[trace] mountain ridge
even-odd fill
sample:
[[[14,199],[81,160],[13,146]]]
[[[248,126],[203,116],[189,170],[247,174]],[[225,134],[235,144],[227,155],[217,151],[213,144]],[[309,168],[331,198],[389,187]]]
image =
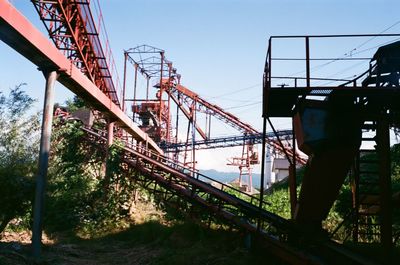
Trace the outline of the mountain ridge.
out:
[[[204,175],[213,179],[219,181],[223,183],[228,183],[238,178],[239,178],[239,172],[224,172],[218,171],[214,169],[200,169],[199,172]],[[257,189],[260,185],[260,181],[261,175],[253,172],[252,177],[253,186]],[[247,180],[247,176],[243,176],[243,181],[246,182]]]

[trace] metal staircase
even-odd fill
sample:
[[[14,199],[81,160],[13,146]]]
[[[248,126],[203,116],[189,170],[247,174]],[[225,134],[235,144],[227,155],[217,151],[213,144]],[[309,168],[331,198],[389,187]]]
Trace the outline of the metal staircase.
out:
[[[176,209],[180,212],[206,225],[212,222],[226,225],[256,236],[257,242],[266,247],[268,251],[279,257],[284,261],[291,264],[366,264],[365,259],[358,255],[344,250],[336,243],[329,240],[317,242],[312,247],[288,243],[289,234],[295,237],[301,234],[291,221],[287,220],[268,211],[262,206],[270,203],[264,201],[260,202],[259,198],[212,179],[195,171],[174,160],[151,151],[125,142],[122,153],[122,166],[125,172],[125,177],[132,178],[136,184],[152,192],[157,199],[164,204]],[[106,132],[94,129],[82,128],[86,133],[86,140],[101,148],[105,148],[107,140]]]
[[[155,153],[148,149],[125,142],[122,155],[123,167],[127,173],[126,177],[133,178],[137,184],[147,189],[151,188],[156,195],[160,195],[169,203],[178,205],[181,210],[190,209],[194,205],[209,209],[215,217],[219,217],[231,224],[241,227],[253,232],[257,230],[257,224],[259,217],[262,225],[261,230],[268,231],[273,227],[281,234],[286,232],[289,225],[289,221],[263,209],[260,210],[260,201],[259,197],[253,196],[228,185],[213,179],[189,168],[183,164],[169,158]],[[87,135],[87,140],[99,146],[106,147],[106,132],[98,130],[83,128]],[[267,201],[262,201],[261,207],[269,204]]]
[[[380,242],[380,219],[379,215],[380,211],[380,200],[379,171],[379,160],[376,148],[375,150],[376,145],[372,146],[377,138],[373,137],[371,138],[363,138],[363,142],[366,147],[360,150],[355,160],[355,170],[354,178],[352,183],[354,216],[355,220],[353,230],[353,240],[356,242],[366,242],[370,243],[375,242]]]
[[[49,36],[52,40],[55,46],[77,67],[103,92],[117,105],[121,105],[117,93],[119,93],[118,88],[118,83],[114,60],[107,39],[105,48],[100,37],[99,30],[104,30],[104,27],[101,13],[97,24],[93,15],[89,0],[75,1],[65,1],[57,0],[51,1],[33,0],[31,1],[48,32]]]
[[[387,259],[391,259],[391,246],[393,242],[392,220],[393,216],[392,210],[393,206],[392,198],[391,177],[390,146],[389,140],[388,119],[386,113],[382,114],[364,124],[367,130],[371,131],[376,135],[372,137],[363,138],[363,142],[369,142],[369,144],[365,144],[359,153],[356,163],[356,175],[353,187],[353,205],[355,212],[355,219],[353,230],[353,239],[355,242],[368,243],[380,243]]]

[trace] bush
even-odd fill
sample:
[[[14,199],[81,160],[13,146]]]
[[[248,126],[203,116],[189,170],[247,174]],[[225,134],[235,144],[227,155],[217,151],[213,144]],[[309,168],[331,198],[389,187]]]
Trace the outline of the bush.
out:
[[[66,123],[56,120],[52,142],[52,153],[49,172],[49,178],[45,225],[48,229],[55,231],[72,229],[84,236],[91,236],[100,234],[108,230],[112,230],[124,225],[127,218],[133,187],[132,181],[124,176],[120,158],[122,145],[117,140],[107,151],[105,142],[95,143],[87,138],[85,132],[81,130],[82,124],[78,121],[70,121]],[[100,124],[96,126],[105,126]]]
[[[37,160],[39,141],[39,131],[40,125],[39,118],[39,114],[27,115],[35,100],[31,99],[22,89],[24,83],[10,90],[9,95],[3,95],[0,91],[0,192],[1,196],[0,211],[0,233],[4,230],[9,221],[17,217],[22,218],[24,226],[28,226],[31,209],[30,205],[33,198],[33,172],[37,172]]]

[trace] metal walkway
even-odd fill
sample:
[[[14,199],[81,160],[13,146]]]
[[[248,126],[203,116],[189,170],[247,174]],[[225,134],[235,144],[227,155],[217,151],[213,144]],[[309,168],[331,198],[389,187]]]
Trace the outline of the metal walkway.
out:
[[[192,170],[173,160],[143,148],[125,142],[123,147],[122,158],[126,176],[135,180],[136,184],[152,192],[160,200],[198,221],[205,223],[218,220],[254,235],[275,255],[281,259],[292,264],[374,264],[344,248],[340,245],[326,238],[320,241],[311,240],[305,244],[304,233],[297,228],[292,222],[264,209],[269,203],[264,200],[260,206],[259,197],[253,196]],[[107,136],[105,131],[82,128],[87,134],[87,140],[102,148],[106,147]]]
[[[0,0],[0,39],[33,63],[41,70],[56,70],[59,74],[58,81],[73,92],[78,95],[88,103],[108,116],[111,121],[115,121],[118,125],[129,133],[138,141],[145,142],[147,146],[159,153],[164,153],[153,140],[136,125],[132,121],[113,100],[108,97],[111,95],[103,91],[98,87],[77,67],[54,46],[52,42],[37,29],[17,10],[6,0]]]
[[[165,153],[179,151],[190,150],[194,147],[196,150],[211,149],[229,147],[238,146],[242,146],[244,141],[249,141],[255,144],[261,144],[262,142],[263,136],[262,132],[257,134],[242,135],[223,137],[208,138],[204,140],[196,140],[189,146],[186,142],[170,143],[160,143],[160,147],[164,150]],[[277,132],[277,135],[284,138],[286,137],[290,138],[292,135],[292,130],[282,130]],[[272,139],[276,138],[276,134],[273,132],[267,133],[267,138]]]
[[[58,49],[19,12],[6,0],[0,0],[0,39],[36,65],[42,71],[56,71],[58,75],[58,80],[66,87],[81,97],[88,103],[105,114],[110,122],[114,122],[133,136],[138,146],[126,144],[123,154],[124,167],[128,177],[134,178],[139,184],[155,193],[165,201],[174,205],[188,214],[203,220],[198,209],[204,210],[208,219],[211,216],[261,237],[271,252],[288,262],[295,264],[367,264],[369,263],[327,239],[320,242],[302,242],[302,234],[291,222],[268,211],[263,208],[267,203],[254,196],[249,195],[224,184],[211,179],[161,155],[163,152],[155,142],[145,133],[123,112],[112,88],[93,83],[98,79],[94,76],[99,75],[103,78],[108,78],[108,73],[103,76],[101,63],[99,69],[89,73],[76,65]],[[106,149],[107,138],[104,132],[86,129],[88,140]],[[236,124],[235,117],[226,114],[218,107],[196,98],[197,102],[213,110],[222,120]],[[190,99],[194,99],[187,95],[188,90],[178,84],[171,87],[169,92],[172,96],[178,93]],[[246,133],[253,131],[248,125],[240,122],[240,128],[244,128]],[[275,143],[270,143],[279,150],[286,151],[283,147]],[[103,56],[94,52],[98,60],[103,60]],[[83,60],[86,55],[75,57]],[[39,0],[38,4],[48,2]],[[70,4],[79,4],[75,0]],[[88,65],[97,64],[89,61]],[[140,146],[149,147],[144,150]],[[39,13],[43,6],[39,6]],[[57,20],[57,16],[50,19]],[[61,7],[62,2],[58,1]]]

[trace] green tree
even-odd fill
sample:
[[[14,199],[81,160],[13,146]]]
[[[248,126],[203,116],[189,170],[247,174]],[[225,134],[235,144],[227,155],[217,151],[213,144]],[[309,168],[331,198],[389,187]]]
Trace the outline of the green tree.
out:
[[[66,100],[65,104],[69,112],[71,112],[71,113],[81,108],[87,107],[84,101],[80,98],[75,95],[73,98]]]
[[[22,89],[25,84],[21,84],[12,88],[7,96],[0,92],[0,193],[2,198],[0,205],[0,232],[2,232],[12,218],[24,216],[30,211],[31,200],[33,196],[33,174],[37,169],[37,159],[39,143],[40,122],[39,113],[28,115],[35,101],[26,94]]]
[[[120,142],[116,141],[110,148],[103,140],[91,137],[82,130],[82,123],[74,119],[68,120],[54,119],[50,162],[45,217],[45,227],[51,231],[74,230],[80,234],[91,235],[115,228],[126,221],[122,220],[128,217],[127,205],[131,199],[133,184],[132,180],[122,176],[123,172],[120,156],[122,151]],[[80,103],[77,99],[67,101],[68,109],[79,109]],[[96,127],[105,130],[105,123],[96,121]],[[107,175],[105,168],[107,163]]]

